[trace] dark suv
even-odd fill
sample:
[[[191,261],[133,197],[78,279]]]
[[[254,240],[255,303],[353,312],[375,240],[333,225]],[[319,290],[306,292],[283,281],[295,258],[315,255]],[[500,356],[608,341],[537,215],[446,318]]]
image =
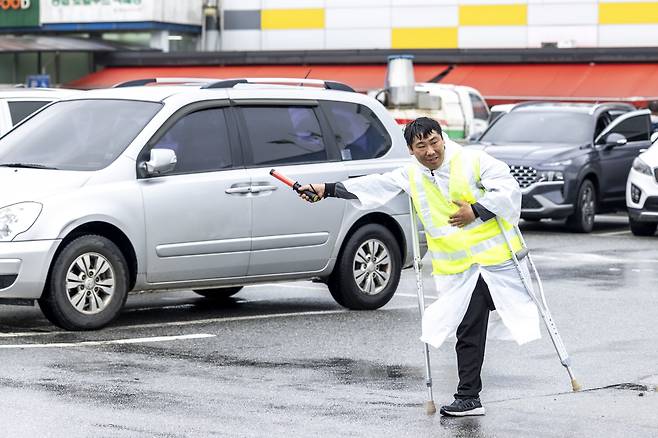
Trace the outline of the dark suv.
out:
[[[593,227],[595,213],[623,210],[625,206],[625,183],[634,158],[650,146],[651,123],[649,110],[636,110],[632,105],[619,103],[588,104],[547,102],[528,102],[517,105],[508,113],[497,119],[471,147],[479,147],[509,165],[522,190],[523,195],[521,217],[527,220],[539,220],[543,218],[561,219],[566,218],[568,228],[576,232],[590,232]]]

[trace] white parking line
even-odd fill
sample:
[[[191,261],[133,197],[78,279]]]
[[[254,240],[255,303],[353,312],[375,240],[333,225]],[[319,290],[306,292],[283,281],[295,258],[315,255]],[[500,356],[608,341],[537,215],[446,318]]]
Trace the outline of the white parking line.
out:
[[[600,233],[592,233],[593,236],[607,236],[626,235],[630,235],[632,231],[628,230],[623,230],[621,231],[606,232]]]
[[[139,338],[123,339],[100,341],[87,341],[68,343],[56,343],[34,344],[18,344],[0,345],[0,349],[14,349],[37,348],[56,348],[79,347],[118,344],[136,344],[141,343],[164,342],[188,339],[197,339],[213,337],[217,335],[209,334],[191,334],[189,335],[165,336]]]
[[[326,286],[305,285],[303,286],[298,284],[276,283],[267,283],[263,284],[257,284],[248,286],[249,288],[266,287],[277,287],[292,288],[310,290],[308,289],[317,290],[327,290]]]
[[[232,317],[209,318],[205,319],[185,321],[179,321],[160,323],[139,324],[114,327],[105,329],[105,331],[132,330],[132,329],[153,328],[176,326],[176,327],[217,323],[279,318],[303,316],[340,314],[345,313],[350,313],[351,311],[347,309],[340,309],[336,310],[329,310],[298,312],[293,312],[273,314]],[[72,332],[62,331],[53,331],[51,332],[26,332],[0,333],[0,338],[16,338],[63,334],[69,334]],[[382,310],[401,310],[414,308],[417,306],[411,305],[403,306],[387,307]]]
[[[396,293],[395,296],[417,298],[417,294],[416,294]],[[438,299],[438,297],[425,293],[424,296],[425,299],[429,299],[434,300]]]
[[[631,257],[616,257],[607,255],[603,255],[591,253],[577,253],[559,252],[561,253],[539,254],[535,254],[531,253],[532,258],[540,259],[559,260],[564,262],[569,261],[587,262],[606,263],[604,262],[629,263],[633,264],[642,263],[658,263],[658,259],[639,259]]]

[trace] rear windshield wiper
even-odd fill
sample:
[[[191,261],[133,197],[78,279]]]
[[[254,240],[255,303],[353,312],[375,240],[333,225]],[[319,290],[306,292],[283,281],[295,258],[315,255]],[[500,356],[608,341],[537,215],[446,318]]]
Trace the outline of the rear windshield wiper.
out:
[[[53,170],[57,170],[57,168],[50,166],[32,163],[1,163],[0,167],[7,167],[24,168],[45,169]]]

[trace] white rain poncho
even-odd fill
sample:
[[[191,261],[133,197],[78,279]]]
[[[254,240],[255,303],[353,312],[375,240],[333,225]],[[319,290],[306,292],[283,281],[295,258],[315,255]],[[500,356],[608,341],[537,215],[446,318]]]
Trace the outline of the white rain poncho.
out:
[[[477,279],[481,275],[489,288],[496,310],[490,319],[490,336],[500,339],[512,339],[521,344],[540,338],[539,319],[537,308],[525,289],[512,260],[497,265],[491,266],[472,265],[467,271],[453,275],[434,275],[438,299],[426,308],[423,319],[421,340],[437,348],[450,336],[454,335],[467,310]],[[517,183],[511,175],[507,165],[483,152],[480,155],[481,183],[486,193],[477,201],[481,206],[512,224],[519,224],[521,194]],[[367,209],[382,205],[390,201],[402,191],[410,193],[408,165],[380,175],[375,174],[343,181],[344,188],[358,197],[357,206]],[[448,199],[449,163],[453,156],[462,147],[445,136],[445,155],[441,167],[432,173],[414,159],[410,160],[410,166],[415,165],[435,183],[444,195]],[[526,259],[521,262],[526,278],[530,279]],[[498,324],[501,320],[504,325]]]

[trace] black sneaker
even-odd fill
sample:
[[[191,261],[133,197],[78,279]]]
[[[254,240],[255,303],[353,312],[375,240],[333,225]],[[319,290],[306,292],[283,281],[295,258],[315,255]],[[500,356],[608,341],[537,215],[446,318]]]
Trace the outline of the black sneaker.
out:
[[[467,416],[478,416],[485,415],[485,410],[482,406],[479,398],[470,398],[468,399],[455,399],[451,405],[442,406],[440,410],[440,414],[446,416],[454,416],[458,417]]]

